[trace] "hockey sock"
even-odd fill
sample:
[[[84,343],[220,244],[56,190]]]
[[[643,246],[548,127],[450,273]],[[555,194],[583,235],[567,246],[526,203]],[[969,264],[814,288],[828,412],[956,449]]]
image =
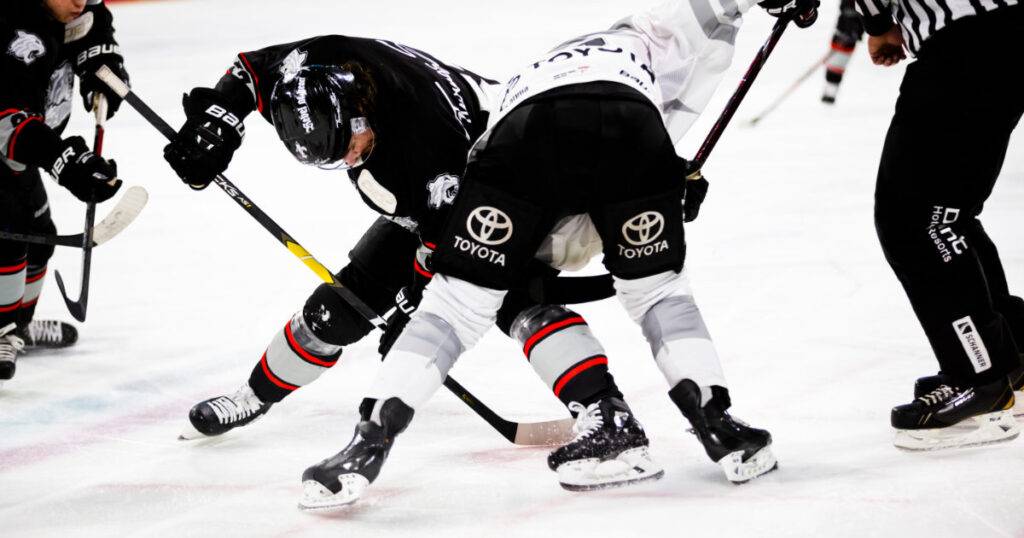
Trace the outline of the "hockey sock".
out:
[[[17,321],[18,315],[25,293],[25,285],[27,264],[25,256],[23,255],[13,260],[0,261],[0,327],[4,326]]]
[[[578,314],[561,306],[551,305],[539,305],[524,310],[514,321],[510,332],[523,346],[524,354],[538,375],[564,404],[579,402],[585,406],[605,398],[622,397],[608,368],[608,360],[602,345],[594,336],[584,318]]]
[[[276,334],[250,376],[249,383],[255,394],[265,403],[277,403],[299,388],[314,381],[337,362],[342,352],[342,347],[325,343],[316,337],[308,328],[300,311]]]
[[[47,272],[47,265],[38,266],[29,265],[26,272],[24,292],[20,311],[18,315],[18,324],[24,327],[33,319],[35,309],[41,294]]]

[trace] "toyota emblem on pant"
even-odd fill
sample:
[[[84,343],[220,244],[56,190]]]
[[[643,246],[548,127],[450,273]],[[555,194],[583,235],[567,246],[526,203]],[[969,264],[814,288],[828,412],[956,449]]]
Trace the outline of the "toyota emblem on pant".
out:
[[[648,211],[637,215],[628,220],[622,227],[622,233],[625,240],[632,245],[637,246],[647,245],[660,237],[664,229],[664,218],[660,213],[653,211]]]
[[[499,245],[505,243],[511,238],[513,231],[512,221],[505,212],[491,206],[481,206],[471,212],[467,220],[467,229],[470,235],[477,241],[485,245]]]

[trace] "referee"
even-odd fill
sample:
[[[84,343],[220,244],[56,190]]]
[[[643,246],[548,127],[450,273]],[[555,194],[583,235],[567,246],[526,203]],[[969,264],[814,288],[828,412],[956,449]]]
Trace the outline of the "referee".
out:
[[[894,408],[891,416],[899,448],[933,449],[1010,440],[1020,431],[1012,416],[1014,389],[1021,390],[1021,353],[1024,348],[1024,301],[1010,294],[998,253],[978,218],[1000,172],[1011,134],[1024,112],[1024,85],[1018,69],[1024,56],[1024,8],[1015,0],[857,0],[869,37],[868,50],[875,65],[891,66],[906,58],[905,49],[917,57],[907,68],[883,149],[876,185],[875,224],[886,258],[899,279],[940,363],[941,374],[917,380],[914,403]],[[954,436],[947,427],[962,422],[975,428]]]

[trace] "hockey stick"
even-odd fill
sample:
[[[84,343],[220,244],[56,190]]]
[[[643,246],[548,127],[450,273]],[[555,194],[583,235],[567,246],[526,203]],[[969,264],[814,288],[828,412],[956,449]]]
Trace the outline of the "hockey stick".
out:
[[[349,289],[335,279],[330,270],[316,259],[290,235],[258,207],[223,175],[218,175],[214,181],[217,185],[290,251],[315,273],[362,316],[378,329],[384,330],[387,325],[385,320],[377,314]],[[568,439],[572,418],[531,424],[511,422],[500,417],[452,378],[447,376],[443,384],[462,401],[510,441],[517,444],[536,444],[537,439],[546,438],[556,439],[554,435],[543,435],[546,430],[560,429],[563,435],[560,439]],[[108,67],[103,66],[95,74],[169,140],[173,140],[177,133],[174,129],[144,102],[121,80]],[[551,426],[552,422],[561,426]],[[516,429],[511,430],[510,425]]]
[[[92,247],[102,245],[120,233],[133,222],[145,206],[148,200],[148,193],[143,187],[133,186],[128,189],[118,202],[112,211],[92,229]],[[83,248],[84,233],[69,235],[33,234],[14,232],[0,231],[0,239],[4,239],[28,243],[70,247],[75,248]]]
[[[755,126],[769,114],[774,111],[777,107],[793,93],[823,65],[831,55],[831,51],[829,51],[819,60],[812,65],[782,93],[769,105],[757,115],[747,121],[746,125],[751,127]]]
[[[697,176],[692,179],[699,179],[699,172],[719,140],[754,81],[781,37],[793,17],[784,15],[778,19],[765,43],[759,50],[737,88],[729,100],[725,108],[691,161],[691,168]]]
[[[59,290],[68,309],[74,318],[80,322],[84,322],[86,318],[91,268],[91,262],[93,243],[92,238],[95,219],[96,205],[95,196],[87,203],[85,223],[82,242],[83,259],[82,266],[82,275],[80,289],[80,295],[77,301],[71,300],[67,294],[65,285],[59,270],[55,271],[55,277]],[[95,116],[95,131],[93,151],[97,156],[102,155],[103,142],[105,133],[105,124],[108,106],[106,98],[101,94],[97,92],[94,98],[93,109]]]

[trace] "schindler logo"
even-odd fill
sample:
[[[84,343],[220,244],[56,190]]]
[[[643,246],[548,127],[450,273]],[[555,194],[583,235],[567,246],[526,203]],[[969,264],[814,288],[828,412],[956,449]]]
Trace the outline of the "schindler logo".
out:
[[[492,248],[488,248],[506,243],[512,237],[513,231],[512,221],[506,213],[496,208],[488,206],[480,206],[472,211],[466,221],[466,228],[472,240],[455,235],[454,242],[455,248],[468,254],[473,257],[504,267],[507,263],[505,254]]]
[[[988,352],[977,331],[972,319],[968,316],[953,322],[953,326],[973,366],[976,374],[990,369],[992,365]]]
[[[618,245],[620,255],[628,259],[642,258],[668,250],[669,246],[667,240],[658,241],[664,232],[665,220],[662,214],[654,211],[648,211],[630,218],[622,227],[622,236],[631,247]]]

